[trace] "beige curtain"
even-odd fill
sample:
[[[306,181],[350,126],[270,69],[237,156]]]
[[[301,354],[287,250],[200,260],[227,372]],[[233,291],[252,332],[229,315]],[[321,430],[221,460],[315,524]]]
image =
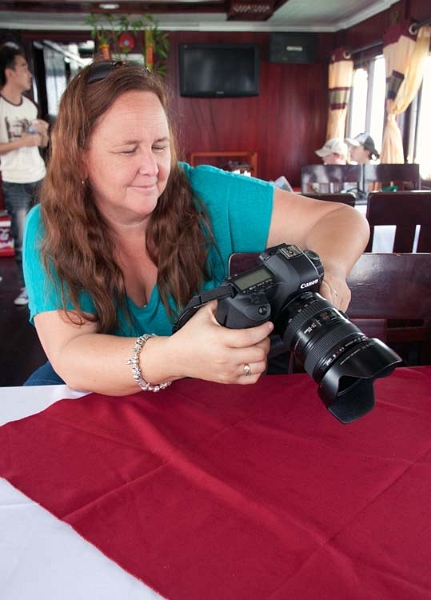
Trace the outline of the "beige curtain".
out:
[[[384,132],[380,159],[382,163],[404,163],[404,156],[401,133],[395,117],[406,110],[416,94],[422,82],[425,60],[429,52],[431,27],[427,26],[421,27],[416,36],[409,31],[410,23],[404,22],[390,28],[385,34],[383,39],[384,45],[383,51],[386,65],[386,102],[387,120]]]
[[[353,78],[353,60],[346,58],[347,55],[342,47],[333,52],[329,66],[328,82],[329,92],[329,107],[327,131],[326,139],[336,138],[345,139],[345,130],[347,110]]]

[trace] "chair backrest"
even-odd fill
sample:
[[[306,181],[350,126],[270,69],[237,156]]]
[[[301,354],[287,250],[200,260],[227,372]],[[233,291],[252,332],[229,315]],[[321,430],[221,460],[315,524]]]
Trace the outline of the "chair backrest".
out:
[[[353,207],[355,206],[356,200],[354,193],[319,193],[315,194],[309,193],[304,193],[300,195],[308,197],[326,201],[336,202],[343,203],[349,205]]]
[[[379,164],[364,164],[363,175],[364,190],[368,190],[370,185],[375,184],[372,189],[379,189],[392,186],[396,186],[400,190],[419,190],[421,187],[421,179],[419,169],[419,164],[388,164],[383,163]]]
[[[412,252],[414,248],[417,252],[431,252],[431,191],[424,191],[398,192],[373,192],[369,194],[367,203],[366,216],[370,226],[370,239],[366,251],[371,252],[376,226],[387,225],[392,225],[396,227],[392,252]],[[416,225],[420,225],[420,232],[416,234]],[[415,239],[417,244],[415,248]]]
[[[333,165],[315,164],[313,165],[304,165],[301,169],[301,189],[302,193],[337,193],[343,191],[362,189],[362,165]]]
[[[418,319],[431,320],[431,253],[364,253],[353,267],[348,277],[347,281],[352,293],[352,297],[347,313],[352,318]]]
[[[411,364],[431,364],[431,253],[406,253],[402,254],[388,253],[364,253],[355,264],[348,277],[348,284],[353,294],[347,312],[348,317],[369,337],[376,337],[395,348],[403,358]],[[241,273],[258,265],[258,253],[237,253],[230,256],[229,269],[230,275]],[[412,357],[412,343],[415,351]]]
[[[373,336],[373,327],[384,324],[377,336],[390,345],[410,364],[431,364],[431,253],[364,253],[355,264],[348,277],[348,284],[353,294],[347,312],[349,318],[358,325],[367,336]],[[415,353],[412,359],[412,343]]]

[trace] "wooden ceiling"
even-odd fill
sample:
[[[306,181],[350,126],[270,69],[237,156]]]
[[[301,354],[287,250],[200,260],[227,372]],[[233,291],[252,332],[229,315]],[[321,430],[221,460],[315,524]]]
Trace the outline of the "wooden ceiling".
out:
[[[89,13],[110,13],[114,15],[123,15],[136,16],[144,14],[153,16],[160,28],[169,31],[279,31],[334,32],[347,29],[385,10],[400,0],[168,0],[4,0],[0,0],[0,28],[11,29],[65,31],[83,31]],[[431,0],[414,0],[419,2]]]
[[[225,15],[227,20],[258,21],[266,21],[289,0],[172,0],[167,2],[158,0],[149,1],[129,0],[111,0],[101,1],[89,0],[85,1],[67,0],[1,0],[0,5],[0,11],[51,13],[99,13],[108,12],[113,14],[120,13],[147,13],[158,15],[180,13],[184,15],[188,14],[192,15],[197,12],[204,14],[216,14]]]

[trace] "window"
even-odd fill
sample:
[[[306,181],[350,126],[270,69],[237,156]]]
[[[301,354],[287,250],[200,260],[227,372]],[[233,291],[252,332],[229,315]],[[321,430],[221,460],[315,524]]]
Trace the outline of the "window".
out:
[[[368,70],[364,68],[359,68],[354,71],[350,103],[348,113],[348,124],[347,137],[353,137],[358,134],[366,131],[367,100],[368,88]]]
[[[429,108],[431,105],[431,56],[428,56],[426,63],[420,96],[418,110],[416,136],[416,149],[414,162],[420,163],[421,178],[431,180],[431,160],[430,143],[431,121],[431,113]]]
[[[381,149],[382,140],[385,122],[385,99],[386,77],[384,56],[380,56],[354,70],[352,89],[348,112],[347,127],[347,137],[352,137],[362,132],[369,132],[373,138],[377,148]],[[431,113],[429,109],[431,105],[431,54],[426,61],[421,89],[409,108],[401,117],[401,126],[405,129],[403,137],[407,140],[406,160],[410,162],[419,163],[422,179],[431,180],[431,155],[430,151]],[[405,114],[407,118],[403,121]]]
[[[385,106],[386,80],[385,61],[383,56],[377,58],[371,63],[372,77],[372,87],[370,95],[369,118],[368,128],[366,129],[374,140],[380,150],[382,141],[385,122]]]
[[[377,148],[380,149],[382,141],[385,115],[385,89],[386,85],[385,74],[385,63],[383,55],[372,60],[365,66],[358,67],[354,72],[351,96],[348,112],[347,129],[347,137],[353,137],[363,132],[368,132],[374,140]]]

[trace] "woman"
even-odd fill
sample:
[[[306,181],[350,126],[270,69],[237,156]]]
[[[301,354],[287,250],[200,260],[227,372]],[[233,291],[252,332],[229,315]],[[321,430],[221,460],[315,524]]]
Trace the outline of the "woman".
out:
[[[197,291],[214,288],[226,277],[227,259],[233,251],[259,251],[286,241],[319,252],[325,268],[325,278],[320,292],[335,305],[345,310],[351,297],[345,278],[368,241],[368,226],[359,212],[340,204],[315,201],[274,188],[271,184],[208,167],[193,168],[177,161],[173,131],[168,117],[166,95],[160,81],[143,67],[131,64],[101,62],[86,67],[70,83],[63,96],[52,135],[52,149],[41,202],[29,215],[25,243],[25,270],[31,315],[43,347],[56,374],[74,389],[124,396],[142,389],[159,390],[178,378],[191,377],[223,383],[254,384],[265,370],[272,323],[245,330],[230,330],[219,325],[215,317],[216,301],[205,306],[176,333],[171,336],[172,326],[181,309]],[[59,382],[47,365],[30,380],[32,384]]]
[[[347,138],[346,142],[350,150],[350,159],[353,163],[360,164],[368,164],[372,161],[376,161],[381,157],[376,149],[373,138],[367,133],[362,133],[352,138]]]

